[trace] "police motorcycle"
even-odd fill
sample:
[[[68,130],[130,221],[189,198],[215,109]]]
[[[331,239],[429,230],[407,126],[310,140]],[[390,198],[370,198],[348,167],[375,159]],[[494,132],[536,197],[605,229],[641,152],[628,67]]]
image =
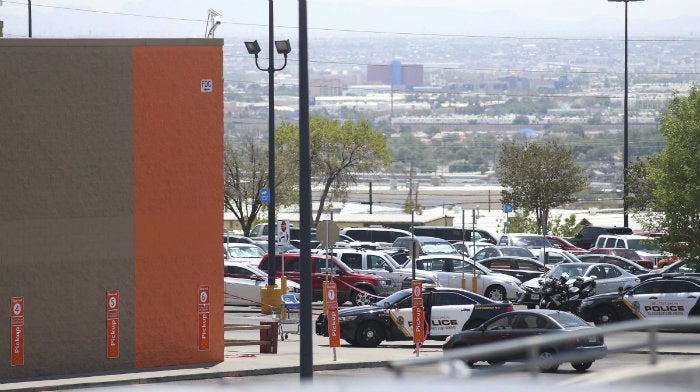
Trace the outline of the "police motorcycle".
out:
[[[543,278],[540,291],[541,297],[539,307],[545,309],[554,309],[563,310],[576,313],[582,299],[586,298],[595,294],[595,281],[592,277],[580,276],[571,279],[567,273],[563,273],[559,278]]]

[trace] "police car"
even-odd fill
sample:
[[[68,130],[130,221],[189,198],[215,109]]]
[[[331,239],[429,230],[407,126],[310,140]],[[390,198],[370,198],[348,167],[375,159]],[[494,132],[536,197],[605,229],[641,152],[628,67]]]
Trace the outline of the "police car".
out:
[[[413,340],[412,313],[412,289],[405,289],[396,292],[375,304],[339,309],[340,337],[352,345],[367,347],[376,347],[383,341]],[[442,340],[455,333],[467,329],[477,327],[494,316],[514,310],[512,304],[505,302],[498,302],[462,289],[439,287],[423,287],[423,303],[425,315],[427,339]],[[327,316],[322,314],[316,319],[316,334],[328,337]]]
[[[579,315],[586,321],[593,322],[597,325],[629,319],[678,318],[684,319],[690,316],[700,316],[700,277],[690,276],[663,276],[656,278],[652,278],[643,282],[620,293],[611,293],[592,296],[583,300],[579,309]]]

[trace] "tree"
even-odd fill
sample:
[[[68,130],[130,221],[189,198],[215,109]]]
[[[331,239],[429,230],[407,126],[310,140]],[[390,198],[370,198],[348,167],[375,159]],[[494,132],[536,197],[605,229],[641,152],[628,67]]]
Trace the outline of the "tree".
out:
[[[320,186],[321,192],[318,209],[314,221],[314,225],[318,224],[326,202],[343,201],[347,194],[348,188],[356,183],[357,172],[380,172],[392,162],[383,133],[372,129],[367,120],[341,122],[313,116],[310,120],[310,152],[312,185]],[[286,122],[277,129],[276,136],[278,172],[284,170],[284,182],[279,185],[286,198],[280,198],[281,203],[293,204],[298,193],[298,158],[299,130],[298,125]]]
[[[501,144],[496,169],[498,178],[504,189],[502,193],[503,203],[511,203],[517,208],[535,213],[538,234],[547,234],[549,211],[553,208],[574,201],[573,194],[585,189],[588,180],[583,168],[577,165],[574,160],[570,149],[560,146],[556,140],[552,140],[543,145],[526,141],[522,144],[515,141]]]
[[[268,161],[267,150],[257,143],[253,137],[244,137],[237,143],[227,139],[225,143],[224,156],[224,198],[225,208],[235,215],[245,235],[248,236],[258,214],[263,206],[258,196],[260,189],[267,187],[268,175]]]
[[[686,243],[685,251],[692,256],[700,256],[700,161],[698,151],[700,144],[700,90],[694,85],[690,90],[688,96],[675,95],[668,105],[668,112],[661,116],[661,130],[666,139],[666,146],[646,165],[647,189],[651,189],[652,197],[649,203],[651,210],[657,213],[657,227],[666,230],[668,234],[666,241],[670,244]]]

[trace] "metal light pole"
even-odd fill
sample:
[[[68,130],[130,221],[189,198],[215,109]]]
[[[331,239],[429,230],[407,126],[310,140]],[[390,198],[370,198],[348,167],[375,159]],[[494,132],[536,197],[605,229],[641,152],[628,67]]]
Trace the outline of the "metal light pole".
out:
[[[32,38],[32,13],[31,0],[28,0],[28,37]]]
[[[275,145],[274,141],[275,135],[274,94],[274,73],[283,70],[287,64],[287,56],[291,51],[289,40],[281,41],[274,41],[273,6],[273,0],[269,0],[269,41],[268,45],[269,59],[269,64],[267,68],[261,68],[258,62],[258,55],[261,49],[257,41],[246,41],[245,46],[249,53],[255,55],[255,63],[257,68],[262,71],[268,72],[269,80],[269,96],[268,153],[269,157],[268,164],[268,181],[269,193],[268,216],[268,286],[275,286],[276,260],[276,240],[275,232],[276,228],[275,209]],[[278,53],[284,55],[284,65],[280,68],[274,68],[274,48],[276,47]]]
[[[629,159],[629,140],[628,117],[628,2],[641,1],[644,0],[607,0],[610,2],[625,2],[625,35],[624,44],[625,48],[624,63],[624,128],[623,132],[624,136],[623,160],[623,226],[629,227],[628,204],[628,192],[629,192],[627,179],[628,175]]]
[[[311,228],[312,212],[310,146],[309,84],[308,65],[309,61],[308,50],[308,35],[307,6],[305,0],[299,0],[299,131],[300,193],[299,197],[300,209],[300,253],[301,263],[300,270],[301,274],[300,281],[301,290],[300,323],[300,379],[310,381],[313,377],[313,333],[312,298],[311,262]]]

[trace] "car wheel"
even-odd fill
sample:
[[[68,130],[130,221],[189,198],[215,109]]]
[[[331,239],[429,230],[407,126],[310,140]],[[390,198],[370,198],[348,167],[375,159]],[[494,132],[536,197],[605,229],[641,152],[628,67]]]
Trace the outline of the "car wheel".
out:
[[[356,333],[356,342],[359,346],[366,347],[377,347],[384,339],[384,331],[382,327],[379,323],[372,321],[361,324]]]
[[[613,322],[617,320],[617,317],[613,309],[607,306],[603,306],[596,309],[593,313],[593,321],[596,326],[601,325],[607,324]]]
[[[549,350],[545,350],[540,353],[538,358],[540,371],[548,373],[556,372],[559,366],[559,363],[555,362],[553,356],[554,358],[554,352]]]
[[[351,297],[351,301],[354,306],[369,305],[375,303],[375,297],[374,297],[371,289],[363,288],[359,290],[353,290]]]
[[[503,287],[494,285],[496,286],[491,286],[487,288],[485,292],[485,296],[495,301],[504,301],[507,299],[505,290]]]
[[[351,345],[357,345],[357,343],[355,339],[345,339],[347,343],[348,342]]]
[[[588,370],[591,366],[592,366],[593,362],[584,362],[582,363],[571,363],[572,366],[576,371],[581,372]]]

